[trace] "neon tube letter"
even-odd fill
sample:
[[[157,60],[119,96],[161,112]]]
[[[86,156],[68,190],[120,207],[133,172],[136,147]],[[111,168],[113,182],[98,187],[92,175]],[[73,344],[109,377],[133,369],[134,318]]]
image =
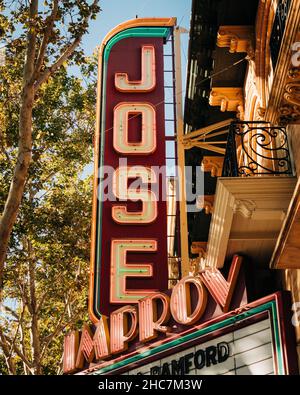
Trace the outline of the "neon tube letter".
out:
[[[141,80],[137,81],[129,81],[128,73],[115,73],[115,86],[118,91],[125,92],[149,92],[154,89],[156,85],[155,48],[149,45],[143,45],[142,48],[142,61]]]
[[[113,239],[111,242],[111,261],[110,292],[110,299],[111,303],[136,303],[142,298],[157,290],[126,290],[126,277],[151,277],[153,273],[152,263],[127,264],[127,252],[140,252],[144,253],[157,251],[157,243],[155,240],[143,239]]]

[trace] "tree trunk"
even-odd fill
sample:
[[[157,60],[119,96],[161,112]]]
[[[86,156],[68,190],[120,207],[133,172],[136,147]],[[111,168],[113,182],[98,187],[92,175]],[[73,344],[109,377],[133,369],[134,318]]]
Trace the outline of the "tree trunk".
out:
[[[2,289],[3,283],[4,262],[5,262],[8,245],[12,229],[16,219],[22,198],[25,184],[31,159],[32,139],[32,112],[34,97],[34,90],[33,86],[27,86],[24,89],[20,113],[19,130],[19,142],[17,162],[15,168],[14,173],[9,192],[4,209],[3,214],[0,219],[0,290]]]
[[[19,330],[20,336],[20,345],[22,354],[26,357],[27,357],[27,350],[26,350],[24,334],[23,321],[22,323],[21,321]],[[25,375],[29,375],[30,371],[24,360],[22,358],[23,370]]]
[[[28,248],[28,252],[29,272],[28,270],[29,277],[30,299],[30,303],[31,325],[31,343],[33,359],[33,364],[34,374],[38,375],[42,375],[41,356],[41,351],[40,336],[38,322],[38,313],[36,293],[36,281],[35,277],[36,261],[33,249],[30,240],[27,240]]]
[[[38,320],[37,314],[34,313],[32,317],[31,324],[32,347],[33,353],[33,362],[34,374],[37,375],[41,375],[42,373],[41,359],[40,356],[41,356],[40,341],[39,335]]]
[[[31,159],[32,147],[32,113],[34,101],[34,87],[32,79],[34,72],[34,68],[36,52],[36,17],[38,13],[38,0],[31,0],[29,7],[29,27],[27,35],[27,43],[26,58],[24,66],[23,79],[23,86],[19,119],[19,136],[17,161],[14,172],[4,210],[0,219],[0,302],[2,295],[4,266],[9,242],[12,229],[17,217],[23,194],[26,180]]]

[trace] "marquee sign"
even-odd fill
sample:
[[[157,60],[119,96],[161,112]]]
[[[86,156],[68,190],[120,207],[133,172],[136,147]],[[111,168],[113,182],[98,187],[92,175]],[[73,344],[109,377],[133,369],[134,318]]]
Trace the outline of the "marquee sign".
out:
[[[97,322],[102,314],[107,315],[113,310],[128,303],[134,303],[151,292],[168,288],[167,221],[167,212],[166,201],[157,197],[150,189],[151,184],[157,184],[157,190],[161,190],[163,180],[155,174],[151,166],[161,167],[165,165],[164,71],[163,46],[175,23],[175,18],[135,19],[120,25],[105,37],[100,50],[97,115],[97,127],[95,143],[95,171],[93,213],[89,310],[92,321]],[[105,166],[113,168],[113,194],[116,201],[105,200]],[[131,188],[129,183],[138,179],[144,185],[140,188]],[[126,157],[126,166],[121,163]]]
[[[291,302],[288,294],[279,292],[254,302],[202,324],[196,325],[189,329],[163,340],[151,344],[150,348],[138,350],[110,361],[93,366],[89,370],[81,373],[96,375],[100,374],[159,375],[214,375],[218,374],[231,375],[265,375],[269,374],[282,375],[298,374],[296,349],[294,340],[293,329],[290,324],[290,312],[287,307]]]

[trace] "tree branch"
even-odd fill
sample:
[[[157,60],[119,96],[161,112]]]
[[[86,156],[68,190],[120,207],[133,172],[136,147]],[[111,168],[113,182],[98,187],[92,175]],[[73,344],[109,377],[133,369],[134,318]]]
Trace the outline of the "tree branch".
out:
[[[53,65],[46,69],[36,81],[34,84],[35,91],[37,91],[40,86],[52,75],[53,75],[72,54],[81,41],[82,36],[80,36],[73,41],[73,43],[68,46],[65,51],[61,56]]]
[[[26,60],[24,68],[24,80],[26,86],[29,83],[33,75],[36,50],[36,41],[37,35],[35,27],[36,21],[35,21],[38,11],[38,0],[31,0],[29,8],[29,27],[27,35],[27,41],[28,43],[26,55]]]
[[[11,159],[8,153],[5,148],[4,143],[4,138],[0,130],[0,148],[3,153],[6,157],[7,161],[11,164]]]
[[[19,321],[19,318],[17,314],[10,308],[9,307],[2,304],[1,307],[1,309],[3,309],[10,314],[18,321]]]
[[[28,249],[28,259],[29,267],[28,271],[29,277],[29,287],[31,310],[32,310],[31,317],[31,344],[33,352],[33,365],[35,373],[39,375],[42,373],[41,360],[41,354],[40,335],[38,323],[37,305],[36,290],[36,279],[35,275],[36,269],[36,259],[33,248],[31,242],[28,237],[27,241]]]
[[[48,347],[54,338],[67,324],[62,325],[62,322],[64,318],[66,310],[66,306],[65,305],[64,311],[61,315],[55,328],[53,332],[48,336],[44,338],[44,343],[42,347],[41,356],[41,360],[44,356],[44,352],[45,353]]]
[[[53,28],[57,14],[58,10],[58,4],[59,0],[54,0],[53,2],[53,6],[51,14],[46,20],[46,26],[44,34],[41,45],[39,51],[38,57],[35,66],[35,68],[31,83],[34,83],[41,69],[44,59],[49,39],[53,30]]]
[[[60,57],[53,65],[46,69],[34,83],[35,91],[37,91],[41,85],[43,83],[62,66],[63,63],[72,55],[74,51],[80,43],[81,40],[84,33],[83,31],[79,36],[74,39],[72,43],[68,46]],[[94,7],[98,4],[99,0],[94,0],[93,3],[90,8],[91,10],[88,15],[86,15],[81,24],[86,25],[89,19],[91,14]]]
[[[16,374],[16,370],[14,361],[9,350],[9,344],[6,339],[1,327],[0,328],[0,345],[2,349],[6,362],[9,372],[9,374],[14,375]]]
[[[19,329],[23,321],[24,316],[25,312],[25,308],[23,303],[22,305],[22,310],[20,316],[18,320],[18,325],[16,330],[15,333],[14,337],[10,346],[10,356],[12,355],[13,347],[14,346],[17,339],[17,334],[18,336]]]
[[[13,346],[14,353],[15,352],[27,366],[30,369],[32,369],[33,365],[25,356],[16,345],[15,343]],[[5,339],[9,342],[10,342],[10,340],[8,336],[4,335]]]

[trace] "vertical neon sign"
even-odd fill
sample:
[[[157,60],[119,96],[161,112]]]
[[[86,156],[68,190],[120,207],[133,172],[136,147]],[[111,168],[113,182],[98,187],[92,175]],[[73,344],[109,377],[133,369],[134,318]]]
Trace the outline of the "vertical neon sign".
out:
[[[156,184],[160,192],[164,181],[152,171],[151,166],[165,166],[164,71],[163,46],[176,22],[176,18],[133,19],[117,27],[104,39],[100,52],[98,87],[97,122],[95,145],[95,170],[93,211],[89,310],[92,321],[97,322],[102,314],[109,315],[111,311],[128,304],[135,303],[141,298],[152,292],[168,289],[167,220],[167,211],[166,202],[150,191],[151,184]],[[112,190],[117,201],[104,200],[103,166],[109,166],[114,169]],[[144,185],[140,188],[129,188],[132,179],[139,179]],[[127,166],[120,166],[120,159],[127,159]]]

